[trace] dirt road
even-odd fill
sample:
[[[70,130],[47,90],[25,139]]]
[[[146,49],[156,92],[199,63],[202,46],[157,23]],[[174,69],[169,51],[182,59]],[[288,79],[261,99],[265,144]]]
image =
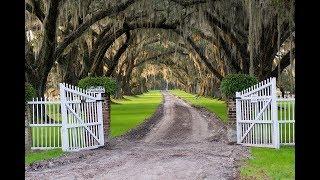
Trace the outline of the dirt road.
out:
[[[238,160],[248,155],[248,150],[244,147],[236,145],[228,145],[225,141],[226,127],[210,113],[204,110],[194,108],[182,100],[164,92],[164,104],[149,121],[135,131],[133,131],[127,135],[112,141],[107,149],[102,148],[96,150],[76,153],[70,156],[60,158],[54,161],[47,163],[46,167],[40,168],[36,170],[29,168],[26,172],[26,179],[121,179],[125,180],[138,179],[168,179],[236,179],[238,174]]]

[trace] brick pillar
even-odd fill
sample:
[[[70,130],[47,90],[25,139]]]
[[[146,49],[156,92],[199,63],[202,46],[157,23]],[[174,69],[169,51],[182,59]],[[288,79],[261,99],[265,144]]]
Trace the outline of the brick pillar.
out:
[[[102,106],[103,122],[104,139],[105,145],[108,141],[109,136],[110,122],[110,110],[111,112],[110,103],[110,95],[105,93],[103,96],[104,96],[105,100],[104,102],[103,100]]]
[[[32,144],[31,135],[31,131],[30,124],[29,124],[31,116],[30,115],[30,110],[28,104],[26,104],[25,107],[25,151],[26,153],[31,151],[31,142]]]
[[[228,102],[228,121],[229,125],[230,125],[234,126],[236,123],[236,101],[232,99],[229,99]]]
[[[227,136],[228,142],[229,144],[233,144],[237,142],[236,122],[236,101],[233,99],[228,99],[228,123]]]

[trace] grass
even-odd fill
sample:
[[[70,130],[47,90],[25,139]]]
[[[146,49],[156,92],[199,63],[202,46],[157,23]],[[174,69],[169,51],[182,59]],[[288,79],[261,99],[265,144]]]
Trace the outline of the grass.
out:
[[[111,123],[110,125],[111,137],[119,136],[127,132],[141,123],[147,118],[151,116],[155,111],[161,102],[162,98],[160,91],[150,91],[144,94],[136,96],[125,96],[125,100],[112,100],[116,103],[111,104]],[[60,128],[56,127],[32,127],[32,131],[38,136],[34,137],[36,143],[41,144],[50,140],[51,145],[55,144],[56,146],[61,143],[61,139],[58,135]],[[39,151],[26,154],[25,159],[25,163],[28,164],[42,160],[45,160],[63,155],[62,149],[55,149],[53,150]],[[59,114],[54,115],[56,118],[62,116]],[[46,135],[45,132],[49,133],[50,132],[51,136]],[[58,122],[59,120],[62,118],[58,118]],[[47,141],[44,139],[47,138]]]
[[[252,158],[247,161],[245,166],[241,167],[241,175],[243,179],[282,179],[280,180],[289,179],[295,179],[294,167],[295,161],[295,147],[281,147],[280,150],[265,148],[251,148]]]
[[[162,100],[162,96],[160,91],[150,91],[144,94],[136,96],[125,96],[125,100],[112,100],[118,104],[111,104],[111,122],[110,126],[111,132],[111,136],[114,137],[119,136],[127,132],[141,123],[147,118],[151,116],[155,111]]]
[[[51,149],[53,150],[39,151],[35,152],[31,152],[27,154],[26,154],[25,158],[25,162],[26,164],[30,164],[38,161],[51,159],[57,157],[61,156],[65,153],[60,149]]]
[[[295,148],[293,147],[284,146],[279,149],[263,148],[258,148],[254,147],[250,148],[251,152],[251,159],[246,160],[240,171],[241,179],[275,179],[279,180],[290,179],[295,179],[294,167],[295,161]],[[225,103],[212,98],[202,97],[196,98],[196,95],[191,94],[180,90],[171,90],[170,92],[178,96],[194,105],[204,107],[213,112],[217,115],[225,122],[227,121],[227,108]],[[282,136],[283,138],[286,133],[288,138],[288,129],[285,133],[283,125],[282,130]]]
[[[216,114],[223,122],[227,122],[227,106],[225,102],[217,99],[206,97],[201,97],[203,96],[196,97],[196,95],[191,94],[181,90],[170,90],[171,93],[177,96],[178,96],[194,105],[203,107]]]

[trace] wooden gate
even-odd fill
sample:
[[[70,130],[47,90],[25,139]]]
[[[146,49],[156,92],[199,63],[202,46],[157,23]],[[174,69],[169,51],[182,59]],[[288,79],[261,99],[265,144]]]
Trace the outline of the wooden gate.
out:
[[[243,91],[236,93],[237,132],[237,143],[249,146],[268,147],[279,148],[280,145],[279,140],[279,129],[277,105],[276,84],[276,78],[270,78],[262,82]]]
[[[62,143],[62,147],[63,151],[77,151],[87,149],[91,149],[99,147],[104,145],[103,123],[102,110],[102,103],[101,92],[95,93],[86,91],[77,87],[66,84],[60,83],[60,97],[61,105],[62,125],[61,129]]]

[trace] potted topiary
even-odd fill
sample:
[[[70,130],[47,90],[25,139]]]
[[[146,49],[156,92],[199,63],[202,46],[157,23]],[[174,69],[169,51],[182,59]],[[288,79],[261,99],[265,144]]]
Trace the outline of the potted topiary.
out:
[[[29,124],[31,116],[30,115],[30,110],[28,105],[27,102],[32,100],[32,99],[36,97],[36,91],[34,87],[30,84],[29,83],[25,83],[25,152],[29,152],[31,149],[31,130]]]
[[[229,142],[236,142],[236,129],[235,125],[236,121],[236,105],[235,98],[236,92],[238,92],[248,88],[258,83],[258,80],[253,76],[245,74],[230,74],[223,78],[223,79],[220,86],[220,89],[223,95],[227,102],[228,112],[228,121],[229,127],[228,136]]]
[[[111,110],[110,105],[111,104],[110,99],[110,95],[112,95],[115,93],[116,87],[116,82],[114,79],[107,77],[104,76],[94,77],[89,76],[82,79],[78,82],[78,85],[80,88],[87,89],[98,87],[102,87],[105,89],[105,93],[102,94],[105,100],[103,103],[103,123],[105,138],[105,145],[108,141],[108,138],[110,126],[110,114]]]

